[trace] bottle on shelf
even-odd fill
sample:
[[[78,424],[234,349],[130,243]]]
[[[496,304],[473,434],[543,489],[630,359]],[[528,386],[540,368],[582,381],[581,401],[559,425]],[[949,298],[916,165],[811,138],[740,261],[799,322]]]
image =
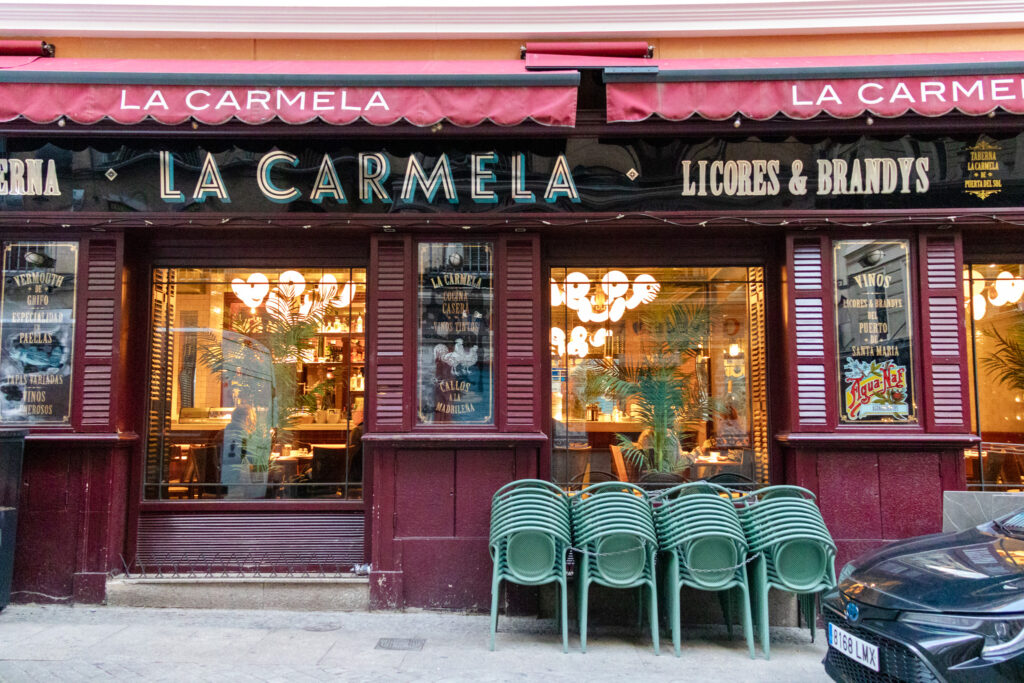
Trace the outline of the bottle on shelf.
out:
[[[355,333],[363,333],[363,319],[360,314],[357,318],[355,326]]]

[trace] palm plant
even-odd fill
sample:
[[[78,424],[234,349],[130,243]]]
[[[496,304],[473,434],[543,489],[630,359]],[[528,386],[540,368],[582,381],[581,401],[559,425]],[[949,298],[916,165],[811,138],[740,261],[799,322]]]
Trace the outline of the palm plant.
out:
[[[236,405],[247,403],[255,409],[256,419],[246,421],[246,462],[254,471],[265,471],[269,466],[269,458],[273,439],[282,437],[300,413],[316,409],[316,402],[323,394],[326,387],[317,385],[302,395],[298,391],[298,376],[295,365],[310,353],[325,317],[335,312],[329,300],[322,300],[316,293],[312,300],[287,299],[271,294],[266,305],[268,316],[239,316],[229,320],[228,329],[222,336],[209,333],[201,336],[198,352],[199,361],[228,386]]]
[[[681,456],[679,432],[689,426],[695,426],[710,419],[713,413],[712,403],[698,373],[687,368],[692,360],[695,369],[709,334],[710,317],[702,306],[676,304],[665,308],[649,309],[641,313],[640,320],[644,333],[640,353],[619,363],[608,360],[602,362],[607,393],[632,405],[632,414],[643,426],[648,441],[640,448],[626,434],[616,434],[617,444],[628,459],[641,470],[665,473],[675,472],[689,464]]]
[[[994,350],[987,356],[980,358],[981,365],[994,380],[1004,384],[1013,389],[1024,391],[1024,315],[1018,312],[1004,333],[1000,333],[994,326],[984,332],[985,336],[992,340],[994,345]]]

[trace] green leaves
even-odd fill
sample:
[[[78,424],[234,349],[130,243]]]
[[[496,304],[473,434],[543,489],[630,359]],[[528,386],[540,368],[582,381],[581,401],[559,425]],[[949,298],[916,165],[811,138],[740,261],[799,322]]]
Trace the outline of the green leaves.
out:
[[[710,334],[710,318],[706,309],[699,306],[678,304],[673,306],[648,309],[641,314],[642,337],[640,353],[617,362],[607,359],[600,361],[604,392],[627,403],[631,413],[644,427],[642,448],[622,433],[615,435],[624,455],[638,467],[661,472],[671,472],[683,465],[677,432],[711,418],[714,411],[701,376],[701,356]]]
[[[297,414],[305,410],[316,409],[316,401],[326,390],[326,385],[317,387],[307,394],[299,394],[296,364],[313,348],[324,318],[335,313],[335,309],[327,302],[316,299],[304,314],[300,307],[303,303],[297,297],[290,300],[278,298],[276,308],[264,315],[243,315],[230,319],[227,330],[199,334],[198,360],[227,386],[237,405],[244,403],[260,409],[270,416],[248,432],[249,440],[269,455],[272,436],[283,437],[282,428],[291,427]],[[249,447],[247,459],[257,468],[261,467],[255,448]]]
[[[980,363],[992,379],[1004,384],[1011,388],[1024,391],[1024,315],[1017,313],[1015,321],[1007,329],[1003,335],[993,326],[982,333],[994,342],[994,350],[990,355],[979,358]]]

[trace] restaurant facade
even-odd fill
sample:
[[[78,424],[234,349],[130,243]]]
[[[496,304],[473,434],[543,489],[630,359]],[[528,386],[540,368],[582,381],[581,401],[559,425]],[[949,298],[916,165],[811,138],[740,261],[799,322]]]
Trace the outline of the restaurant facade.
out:
[[[971,488],[1017,491],[1024,483],[1020,320],[1024,288],[1024,125],[1024,52],[743,60],[653,60],[646,44],[602,44],[582,49],[528,44],[520,61],[260,62],[77,59],[0,55],[0,221],[4,273],[0,330],[0,423],[29,428],[19,514],[14,599],[99,602],[112,575],[163,570],[187,581],[191,571],[295,575],[329,566],[367,574],[371,606],[484,609],[489,599],[488,514],[492,492],[509,480],[538,477],[572,488],[611,478],[657,488],[726,474],[756,484],[792,483],[814,490],[843,562],[884,541],[941,530],[943,492]]]

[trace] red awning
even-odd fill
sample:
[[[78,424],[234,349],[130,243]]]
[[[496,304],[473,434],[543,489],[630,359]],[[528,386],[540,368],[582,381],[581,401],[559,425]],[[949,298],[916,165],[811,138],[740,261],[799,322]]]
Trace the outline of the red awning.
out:
[[[634,64],[604,64],[608,122],[641,121],[653,116],[676,121],[698,116],[714,121],[740,116],[763,121],[781,114],[794,119],[809,119],[823,114],[838,118],[851,118],[866,114],[882,117],[897,117],[911,112],[932,118],[955,111],[978,117],[999,109],[1016,114],[1024,114],[1024,52],[995,52],[841,57],[697,60],[633,60]]]
[[[530,72],[522,61],[367,62],[311,62],[76,59],[0,56],[0,123],[24,118],[35,123],[50,123],[64,118],[86,125],[106,120],[133,125],[147,120],[176,125],[192,120],[206,124],[223,124],[233,120],[256,125],[278,120],[294,125],[319,120],[336,126],[362,121],[375,125],[390,125],[402,120],[420,127],[446,121],[459,126],[474,126],[487,121],[507,127],[529,120],[548,126],[574,126],[579,78],[578,71]]]

